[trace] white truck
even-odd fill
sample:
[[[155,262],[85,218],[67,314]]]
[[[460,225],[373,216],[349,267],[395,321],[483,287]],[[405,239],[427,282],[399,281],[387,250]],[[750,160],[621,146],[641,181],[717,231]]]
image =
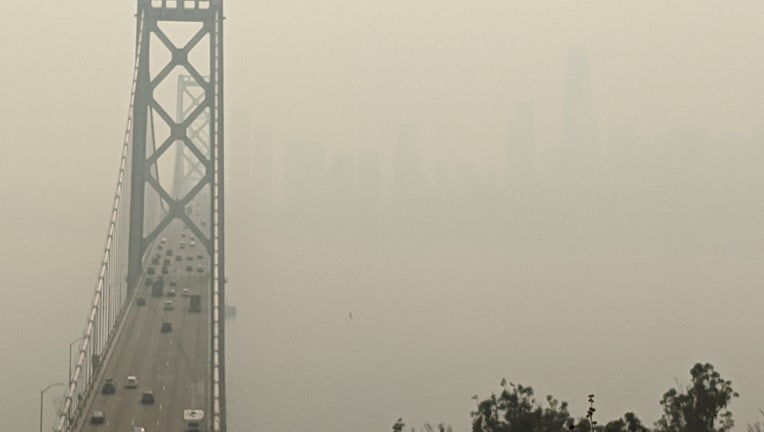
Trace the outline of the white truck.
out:
[[[204,423],[204,411],[197,409],[186,409],[183,411],[184,429],[185,432],[205,432]]]

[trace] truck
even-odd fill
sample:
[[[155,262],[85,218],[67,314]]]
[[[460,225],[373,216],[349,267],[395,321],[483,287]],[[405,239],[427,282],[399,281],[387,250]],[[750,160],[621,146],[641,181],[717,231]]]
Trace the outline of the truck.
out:
[[[201,311],[201,296],[197,294],[194,294],[189,296],[189,312],[195,313]]]
[[[203,422],[204,418],[204,411],[199,409],[184,409],[183,414],[184,428],[184,432],[203,432],[205,431]]]

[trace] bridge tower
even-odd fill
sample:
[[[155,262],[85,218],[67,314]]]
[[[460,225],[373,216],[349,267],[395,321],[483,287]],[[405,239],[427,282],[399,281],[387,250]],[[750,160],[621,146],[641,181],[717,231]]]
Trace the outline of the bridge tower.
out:
[[[128,292],[135,290],[148,258],[146,253],[170,225],[180,223],[193,234],[209,255],[210,292],[212,315],[211,319],[212,387],[211,414],[212,429],[225,431],[224,362],[224,316],[225,294],[224,220],[223,35],[223,0],[137,0],[136,72],[132,112],[132,135],[130,179],[129,235],[127,281]]]

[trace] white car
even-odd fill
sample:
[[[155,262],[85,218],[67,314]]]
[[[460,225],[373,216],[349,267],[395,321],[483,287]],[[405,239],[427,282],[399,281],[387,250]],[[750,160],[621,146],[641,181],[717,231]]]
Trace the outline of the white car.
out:
[[[184,287],[181,291],[181,296],[183,297],[187,297],[191,294],[189,294],[189,289],[185,288]]]
[[[173,310],[173,304],[171,300],[167,300],[164,302],[164,306],[163,309],[166,310]]]
[[[136,376],[127,376],[125,386],[127,388],[137,388],[138,386],[138,381]]]

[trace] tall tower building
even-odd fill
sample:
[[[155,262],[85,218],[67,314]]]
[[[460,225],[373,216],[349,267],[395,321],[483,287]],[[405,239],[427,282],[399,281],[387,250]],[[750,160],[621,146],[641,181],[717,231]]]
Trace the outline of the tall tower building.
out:
[[[563,106],[562,137],[560,156],[562,172],[567,180],[589,178],[593,173],[597,158],[597,149],[596,128],[592,108],[589,66],[585,49],[577,48],[571,50],[568,57],[566,70]]]
[[[415,134],[415,127],[410,124],[400,126],[398,137],[398,144],[395,151],[394,170],[394,180],[393,189],[395,198],[403,202],[410,202],[416,198],[419,194],[422,184],[419,155],[416,143]]]

